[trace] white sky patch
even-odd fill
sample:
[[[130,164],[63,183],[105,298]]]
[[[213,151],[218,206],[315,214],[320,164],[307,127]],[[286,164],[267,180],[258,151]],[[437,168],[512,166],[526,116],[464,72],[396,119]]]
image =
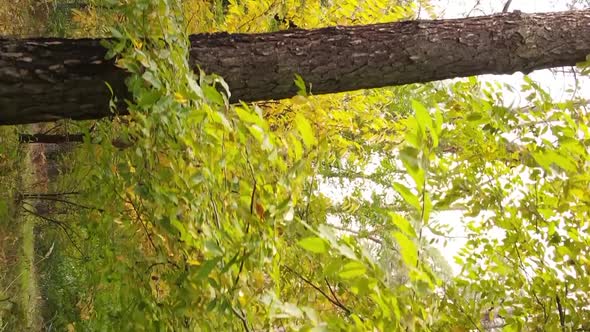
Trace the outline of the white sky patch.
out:
[[[496,14],[501,13],[503,7],[507,0],[493,0],[489,1],[473,0],[433,0],[432,3],[438,8],[436,12],[440,18],[460,18]],[[579,94],[583,94],[586,98],[590,98],[590,89],[575,89],[575,78],[569,73],[558,72],[549,70],[540,70],[532,73],[529,76],[549,92],[554,99],[558,101],[571,98],[572,93]],[[572,1],[564,0],[513,0],[509,8],[509,12],[518,10],[525,13],[537,13],[563,11],[569,10],[569,3]],[[518,89],[518,87],[522,84],[524,75],[521,73],[517,73],[510,75],[482,75],[478,78],[485,81],[495,81],[509,84]],[[580,79],[580,86],[585,87],[590,87],[590,77],[585,77]],[[525,102],[518,100],[518,96],[513,94],[517,105]]]
[[[544,90],[548,92],[555,101],[562,101],[577,96],[590,100],[590,77],[576,77],[567,71],[553,70],[541,70],[530,73],[529,77],[539,84]],[[441,237],[429,232],[424,233],[426,237],[436,239],[434,245],[438,248],[452,268],[455,274],[459,273],[462,267],[456,264],[454,258],[465,245],[467,241],[466,233],[464,228],[468,221],[462,215],[460,211],[439,212],[432,216],[432,222],[450,225],[454,229],[445,237]],[[497,14],[501,12],[506,0],[483,1],[479,0],[434,0],[433,4],[438,7],[437,12],[440,18],[458,18]],[[521,72],[510,75],[482,75],[478,77],[481,81],[505,83],[512,86],[516,92],[504,91],[507,106],[511,104],[515,107],[526,105],[525,95],[518,94],[520,87],[524,82],[524,76]],[[569,9],[567,0],[513,0],[509,8],[509,12],[517,10],[527,13],[534,13],[564,11]],[[503,231],[499,229],[490,231],[489,237],[499,239],[503,238]],[[576,88],[576,79],[578,79],[578,85]]]
[[[439,211],[431,216],[431,224],[449,225],[451,229],[443,236],[436,235],[424,227],[423,236],[427,239],[434,239],[434,247],[438,249],[456,274],[460,273],[462,267],[456,263],[454,258],[468,241],[465,226],[470,222],[476,220],[481,221],[490,217],[489,212],[483,211],[477,218],[466,218],[460,210]],[[590,99],[590,77],[575,77],[567,67],[565,71],[555,70],[542,70],[533,72],[528,76],[550,94],[554,101],[561,101],[570,99],[574,96]],[[440,18],[459,18],[469,16],[479,16],[500,13],[506,0],[493,0],[489,1],[473,0],[433,0]],[[336,182],[328,181],[320,181],[319,191],[331,199],[335,203],[342,203],[345,197],[351,194],[359,185],[363,188],[362,195],[365,200],[370,201],[372,191],[383,193],[384,188],[374,183],[368,185],[366,179],[344,180],[343,186]],[[477,78],[484,82],[498,82],[507,84],[513,87],[515,92],[511,92],[507,89],[503,90],[505,106],[521,107],[527,105],[526,95],[519,93],[524,82],[524,76],[521,72],[510,75],[482,75]],[[567,10],[568,0],[513,0],[509,11],[519,10],[526,13],[553,12]],[[498,227],[489,231],[487,235],[489,239],[503,240],[505,232]],[[364,171],[368,174],[372,173],[379,163],[379,156],[376,157]],[[328,216],[328,223],[338,227],[341,223],[337,216]],[[401,182],[412,183],[409,179],[400,178]],[[527,174],[522,174],[526,183]],[[388,195],[397,195],[394,193],[384,192]],[[574,85],[578,78],[578,86]],[[517,196],[510,199],[518,200]]]
[[[489,15],[501,12],[507,0],[493,0],[489,1],[473,0],[434,0],[432,3],[439,8],[437,12],[441,18],[461,18],[465,17],[469,14],[470,17],[477,16]],[[546,12],[563,11],[568,10],[568,0],[513,0],[509,8],[509,12],[519,10],[525,13],[535,13]]]

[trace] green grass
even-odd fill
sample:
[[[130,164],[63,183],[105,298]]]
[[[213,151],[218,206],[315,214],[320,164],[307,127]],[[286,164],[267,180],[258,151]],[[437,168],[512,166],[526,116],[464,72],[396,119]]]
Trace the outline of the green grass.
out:
[[[35,238],[36,218],[22,210],[21,203],[16,201],[17,193],[39,191],[34,186],[38,180],[32,172],[35,167],[30,156],[30,146],[17,144],[17,133],[31,131],[30,127],[0,127],[0,332],[17,331],[41,331],[43,322],[40,296],[41,292],[38,272],[42,267],[36,265],[36,247],[42,244]],[[54,5],[64,3],[71,3],[75,1],[45,0],[0,0],[0,36],[28,37],[33,36],[65,36],[73,27],[68,10],[53,10],[60,7]]]
[[[38,314],[35,302],[38,297],[39,292],[34,271],[35,254],[34,249],[34,221],[32,217],[24,215],[16,198],[17,193],[22,191],[33,183],[31,172],[31,164],[28,152],[28,147],[18,145],[16,138],[17,129],[13,127],[0,127],[0,186],[3,190],[0,199],[0,331],[29,331],[38,330],[39,324],[37,320]]]
[[[20,230],[17,226],[18,214],[18,209],[15,203],[15,192],[19,186],[18,166],[22,157],[16,141],[16,132],[14,127],[0,127],[0,242],[0,331],[13,331],[18,325],[22,318],[18,301],[18,246],[17,246]]]
[[[35,222],[34,216],[27,214],[21,216],[21,248],[22,252],[19,265],[20,275],[20,302],[24,317],[23,326],[30,331],[39,331],[42,323],[39,308],[39,300],[40,294],[37,279],[37,275],[35,271],[35,238],[34,234]]]

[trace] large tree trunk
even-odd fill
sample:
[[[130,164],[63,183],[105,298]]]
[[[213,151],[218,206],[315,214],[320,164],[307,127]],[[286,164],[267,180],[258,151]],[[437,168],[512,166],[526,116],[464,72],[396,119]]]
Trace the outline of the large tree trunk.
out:
[[[519,71],[527,73],[537,69],[572,65],[584,60],[590,52],[590,10],[557,13],[533,14],[514,13],[454,20],[412,21],[353,27],[332,27],[313,30],[292,30],[263,34],[204,34],[191,36],[191,62],[207,71],[222,75],[230,86],[232,101],[251,101],[286,98],[294,95],[297,90],[293,83],[294,74],[298,73],[311,85],[313,94],[319,94],[430,81],[483,74],[507,74]],[[55,120],[60,118],[91,119],[108,116],[110,93],[104,82],[108,82],[118,97],[127,97],[124,83],[125,73],[114,66],[114,62],[104,60],[105,51],[98,40],[36,39],[20,40],[0,39],[0,124],[15,124]]]

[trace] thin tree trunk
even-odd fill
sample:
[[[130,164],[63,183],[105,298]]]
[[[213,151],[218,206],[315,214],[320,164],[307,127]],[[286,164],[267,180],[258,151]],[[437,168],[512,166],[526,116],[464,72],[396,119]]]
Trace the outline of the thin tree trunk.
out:
[[[293,82],[296,72],[310,85],[312,94],[320,94],[430,81],[483,74],[508,74],[520,71],[526,73],[538,69],[574,65],[590,54],[590,10],[555,13],[535,14],[512,13],[452,20],[412,21],[353,27],[332,27],[313,30],[292,30],[263,34],[201,34],[191,36],[190,58],[193,65],[223,76],[229,85],[232,94],[231,101],[254,101],[287,98],[298,92]],[[123,81],[126,74],[104,58],[106,52],[99,40],[37,39],[14,40],[0,39],[0,124],[14,124],[56,120],[61,118],[92,119],[108,116],[110,92],[104,82],[108,82],[119,99],[129,97]]]

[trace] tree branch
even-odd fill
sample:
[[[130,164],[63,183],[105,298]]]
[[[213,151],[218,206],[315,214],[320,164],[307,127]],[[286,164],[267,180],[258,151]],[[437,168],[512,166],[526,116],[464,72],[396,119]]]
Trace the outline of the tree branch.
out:
[[[349,315],[353,312],[345,306],[336,299],[334,299],[326,293],[318,286],[316,285],[308,279],[303,276],[289,267],[290,266],[282,265],[285,269],[296,276],[318,292],[330,302],[337,307],[341,309],[348,315]]]

